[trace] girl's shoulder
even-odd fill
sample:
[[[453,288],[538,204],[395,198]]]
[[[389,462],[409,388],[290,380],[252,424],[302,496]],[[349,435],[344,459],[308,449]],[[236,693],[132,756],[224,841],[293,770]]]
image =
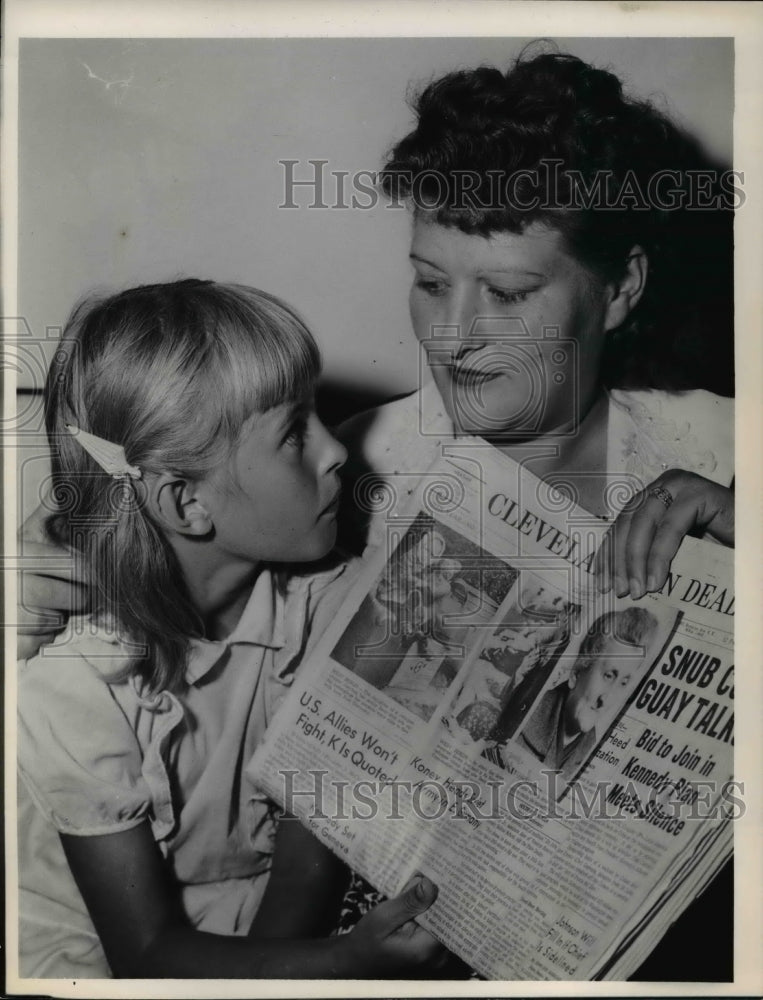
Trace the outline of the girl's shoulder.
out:
[[[128,642],[119,637],[115,628],[108,623],[100,622],[89,616],[71,616],[65,629],[52,642],[42,647],[35,656],[25,661],[20,661],[18,671],[19,683],[25,688],[35,683],[49,684],[57,689],[79,683],[107,686],[114,683],[120,683],[129,675],[133,651]]]
[[[92,835],[122,831],[142,821],[149,812],[151,797],[142,776],[143,754],[134,725],[139,712],[139,697],[129,674],[130,652],[121,641],[88,619],[72,618],[65,632],[31,659],[18,665],[18,767],[22,778],[33,799],[50,822],[61,832]]]

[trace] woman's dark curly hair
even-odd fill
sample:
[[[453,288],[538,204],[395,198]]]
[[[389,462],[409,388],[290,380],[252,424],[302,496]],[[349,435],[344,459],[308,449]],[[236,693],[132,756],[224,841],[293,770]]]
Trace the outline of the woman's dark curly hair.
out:
[[[488,67],[451,73],[429,84],[412,104],[418,118],[416,129],[394,146],[381,175],[382,187],[390,196],[406,200],[440,224],[484,236],[503,231],[519,233],[536,221],[560,230],[571,253],[600,278],[611,281],[623,273],[630,250],[639,244],[649,257],[649,277],[644,295],[626,324],[608,339],[602,378],[609,386],[670,389],[708,388],[726,395],[733,393],[733,203],[738,194],[730,171],[721,171],[705,157],[697,143],[649,103],[627,98],[617,77],[566,54],[544,53],[531,59],[520,56],[507,73]]]

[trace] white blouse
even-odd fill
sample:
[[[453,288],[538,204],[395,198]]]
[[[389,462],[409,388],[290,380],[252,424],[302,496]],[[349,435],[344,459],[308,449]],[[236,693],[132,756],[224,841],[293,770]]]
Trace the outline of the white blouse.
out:
[[[728,487],[734,479],[734,401],[703,390],[672,393],[655,390],[613,390],[608,393],[607,448],[607,474],[610,481],[606,499],[611,517],[618,513],[632,495],[642,489],[669,468],[691,471]],[[420,391],[349,419],[340,429],[340,436],[362,472],[372,473],[377,484],[387,482],[395,492],[412,495],[418,477],[426,471],[456,434],[435,384],[430,381]],[[360,497],[364,510],[371,510],[369,544],[376,545],[384,539],[386,507],[380,492],[379,510],[374,510],[373,483],[369,478],[369,496]]]

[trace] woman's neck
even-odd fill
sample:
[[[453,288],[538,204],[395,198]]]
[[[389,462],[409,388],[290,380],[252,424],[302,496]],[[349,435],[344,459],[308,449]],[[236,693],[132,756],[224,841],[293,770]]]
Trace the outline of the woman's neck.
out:
[[[527,442],[498,446],[502,452],[522,465],[539,478],[549,480],[558,476],[562,479],[569,478],[576,492],[576,502],[593,514],[602,515],[607,513],[605,498],[607,463],[608,395],[602,390],[595,396],[579,425],[555,429]]]
[[[178,559],[186,587],[192,603],[204,624],[205,638],[217,640],[226,638],[236,627],[250,596],[260,564],[241,561],[215,551],[205,543],[180,537],[172,540],[174,550]]]

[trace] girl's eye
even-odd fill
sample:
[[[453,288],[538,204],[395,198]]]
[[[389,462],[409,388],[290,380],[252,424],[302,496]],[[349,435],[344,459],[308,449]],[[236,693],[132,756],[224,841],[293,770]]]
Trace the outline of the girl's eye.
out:
[[[425,278],[420,276],[415,279],[414,286],[422,291],[426,294],[432,296],[439,296],[444,295],[447,291],[447,285],[443,282],[437,279]]]
[[[294,421],[283,440],[283,443],[301,450],[304,446],[307,430],[307,419],[303,416]]]
[[[490,296],[497,302],[504,305],[512,305],[524,302],[529,294],[529,291],[509,291],[492,286],[488,286],[487,290]]]

